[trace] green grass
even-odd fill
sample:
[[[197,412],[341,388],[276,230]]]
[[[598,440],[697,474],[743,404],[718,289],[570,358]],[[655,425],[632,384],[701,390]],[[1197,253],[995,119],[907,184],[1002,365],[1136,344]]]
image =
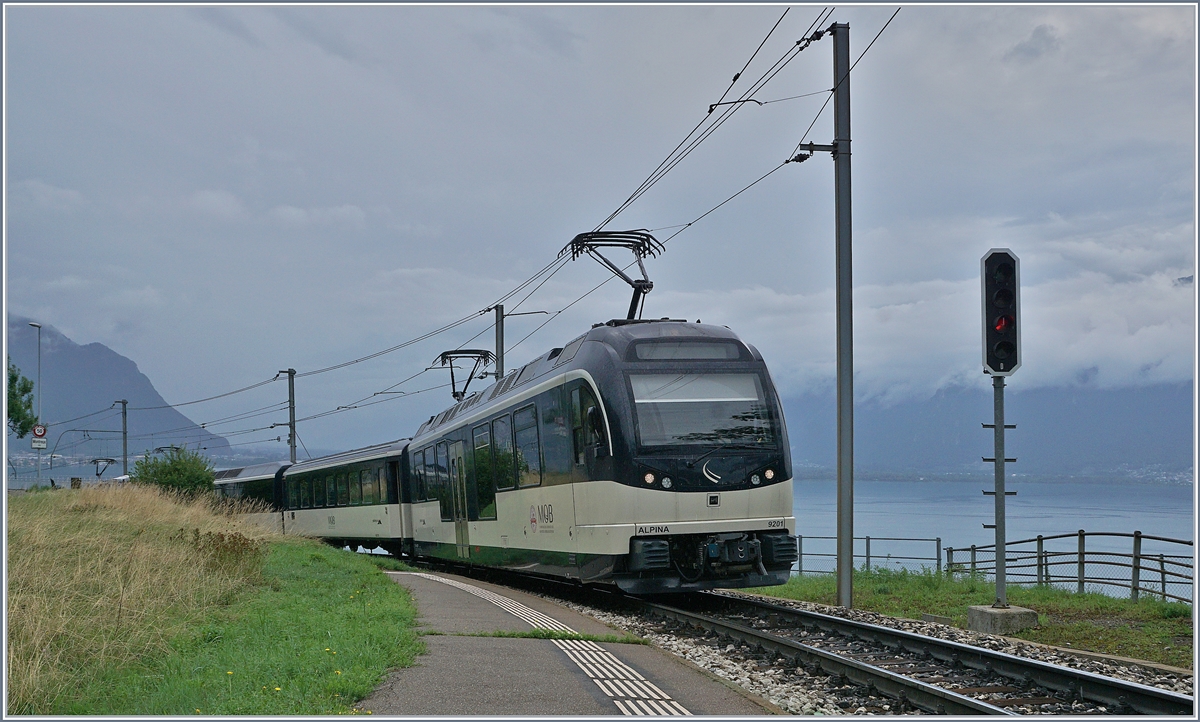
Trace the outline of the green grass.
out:
[[[1033,609],[1039,613],[1039,627],[1014,634],[1018,639],[1156,662],[1191,669],[1193,665],[1193,626],[1191,605],[1144,598],[1136,602],[1094,593],[1079,594],[1055,588],[1010,585],[1007,590],[1008,604]],[[967,607],[995,602],[995,585],[977,578],[877,569],[854,572],[854,608],[919,620],[924,612],[949,617],[956,626],[966,628]],[[836,580],[832,574],[792,577],[786,585],[749,590],[763,594],[836,606]]]
[[[333,549],[313,542],[283,541],[270,544],[263,571],[264,586],[246,594],[171,640],[169,652],[108,669],[58,703],[48,714],[127,715],[309,715],[353,712],[353,703],[370,694],[390,668],[409,666],[425,648],[413,629],[416,611],[407,591],[387,578],[366,556]]]
[[[405,571],[409,572],[422,571],[421,569],[410,565],[393,557],[375,554],[359,554],[380,569],[390,571]]]

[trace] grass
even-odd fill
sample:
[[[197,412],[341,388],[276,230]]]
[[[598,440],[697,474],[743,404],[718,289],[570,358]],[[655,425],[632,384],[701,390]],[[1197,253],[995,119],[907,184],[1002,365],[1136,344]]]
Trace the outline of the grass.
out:
[[[389,668],[409,665],[424,646],[412,629],[416,612],[409,596],[365,557],[304,540],[278,537],[244,524],[208,499],[183,499],[142,487],[128,486],[10,496],[8,543],[9,591],[8,714],[166,715],[187,714],[329,714],[355,711],[352,704],[371,692]]]
[[[1030,641],[1156,662],[1191,669],[1193,665],[1193,626],[1191,605],[1144,598],[1136,602],[1094,593],[1077,594],[1060,588],[1009,586],[1007,592],[1008,603],[1038,611],[1040,626],[1011,635]],[[995,602],[995,585],[977,578],[878,569],[854,572],[854,608],[919,620],[924,612],[949,617],[957,627],[966,627],[967,607]],[[765,595],[836,605],[836,581],[833,575],[793,576],[786,585],[750,590]]]

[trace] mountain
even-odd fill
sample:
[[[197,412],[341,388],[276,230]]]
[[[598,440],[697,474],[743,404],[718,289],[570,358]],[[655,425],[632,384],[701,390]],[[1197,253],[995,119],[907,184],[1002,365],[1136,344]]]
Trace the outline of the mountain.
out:
[[[1020,376],[1014,376],[1005,392],[1005,420],[1018,426],[1006,433],[1007,456],[1019,459],[1006,468],[1017,478],[1082,478],[1148,480],[1191,483],[1193,472],[1193,387],[1191,382],[1113,389],[1078,387],[1020,389]],[[981,462],[981,457],[992,457],[992,431],[980,426],[993,420],[992,389],[943,389],[929,398],[885,406],[869,400],[855,405],[855,475],[874,478],[934,476],[991,476],[992,465]],[[835,466],[836,438],[836,407],[833,392],[783,400],[797,477],[830,478]]]
[[[201,428],[167,403],[133,361],[98,343],[79,345],[50,325],[44,324],[41,330],[41,376],[45,394],[42,400],[42,418],[49,425],[47,454],[57,444],[57,452],[118,458],[114,473],[120,473],[121,438],[120,404],[115,405],[111,411],[66,423],[59,423],[109,408],[117,398],[128,400],[128,448],[130,456],[161,446],[187,441],[192,448],[203,446],[209,454],[227,453],[230,447],[226,440]],[[8,319],[8,355],[26,377],[37,381],[38,330],[29,326],[30,319],[10,315]],[[29,452],[29,440],[9,436],[10,454]],[[181,430],[168,435],[150,436],[168,430]],[[87,434],[95,441],[79,444]],[[82,475],[76,467],[72,475]]]

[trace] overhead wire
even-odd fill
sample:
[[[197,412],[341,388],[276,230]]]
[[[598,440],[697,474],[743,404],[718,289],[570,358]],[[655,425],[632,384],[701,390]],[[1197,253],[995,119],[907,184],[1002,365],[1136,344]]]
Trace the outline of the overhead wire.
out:
[[[393,352],[453,329],[492,310],[497,305],[509,299],[542,277],[540,282],[512,308],[518,308],[566,265],[557,258],[499,299],[491,306],[400,344],[353,360],[298,374],[297,377],[305,377],[343,368]],[[663,176],[675,167],[727,120],[741,106],[740,102],[724,110],[714,122],[689,144],[689,140],[708,120],[708,116],[699,123],[618,209],[609,215],[596,229],[602,228],[614,219],[653,186]],[[832,14],[834,8],[826,8],[821,11],[800,40],[755,81],[739,100],[745,100],[772,79],[805,48],[821,36],[808,34]],[[373,397],[386,393],[430,370],[427,368],[383,390],[346,405],[327,411],[297,419],[297,423],[414,395],[449,386],[444,384],[373,401]],[[663,242],[667,242],[734,199],[783,167],[785,161],[690,222],[670,227],[679,229]],[[554,313],[510,348],[516,348],[564,312],[617,276],[613,275]],[[722,102],[788,13],[786,9],[743,67],[736,75],[718,102]],[[216,399],[250,390],[279,379],[279,373],[271,379],[230,392],[194,401],[160,407],[134,407],[140,410],[188,405]],[[753,101],[762,104],[781,102],[828,92],[828,97],[802,138],[802,143],[836,91],[836,86],[833,90],[810,93],[767,101]],[[852,71],[899,12],[899,7],[851,67]],[[488,329],[484,328],[458,347],[465,346]],[[230,418],[250,418],[250,412]],[[677,152],[687,144],[682,154]]]
[[[772,79],[792,60],[812,42],[820,38],[823,34],[809,35],[809,33],[834,11],[830,8],[825,8],[809,27],[802,39],[798,41],[734,102],[726,107],[712,124],[693,140],[689,141],[704,124],[709,122],[714,105],[710,107],[710,111],[685,138],[634,191],[625,201],[593,230],[598,230],[606,226],[673,169],[734,114],[750,96]],[[686,143],[686,149],[679,151]]]
[[[841,84],[848,80],[853,70],[875,43],[900,11],[903,8],[898,6],[896,10],[876,34],[872,40],[853,63],[843,78],[839,79],[833,89],[829,91],[829,95],[802,136],[792,154],[793,156],[798,153],[811,131]]]
[[[245,392],[265,385],[274,382],[280,378],[280,374],[277,374],[273,377],[251,385],[228,392],[196,400],[174,404],[169,404],[157,406],[143,407],[128,407],[128,410],[135,410],[139,411],[148,410],[155,410],[171,408],[176,408],[214,400]]]
[[[106,408],[92,413],[66,420],[46,423],[45,426],[58,426],[91,417],[112,409],[116,405],[116,401],[113,404]]]

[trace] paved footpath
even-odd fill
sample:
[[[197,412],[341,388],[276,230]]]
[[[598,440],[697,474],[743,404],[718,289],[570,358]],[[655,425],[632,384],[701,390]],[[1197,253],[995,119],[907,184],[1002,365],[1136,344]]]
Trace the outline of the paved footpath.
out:
[[[612,628],[552,601],[472,579],[442,573],[392,572],[388,575],[411,591],[419,612],[418,624],[428,651],[414,666],[391,673],[386,681],[357,707],[376,715],[415,716],[446,715],[458,716],[697,715],[741,716],[777,713],[775,708],[656,648],[645,645],[480,636],[484,633],[546,629],[601,635],[615,634]]]

